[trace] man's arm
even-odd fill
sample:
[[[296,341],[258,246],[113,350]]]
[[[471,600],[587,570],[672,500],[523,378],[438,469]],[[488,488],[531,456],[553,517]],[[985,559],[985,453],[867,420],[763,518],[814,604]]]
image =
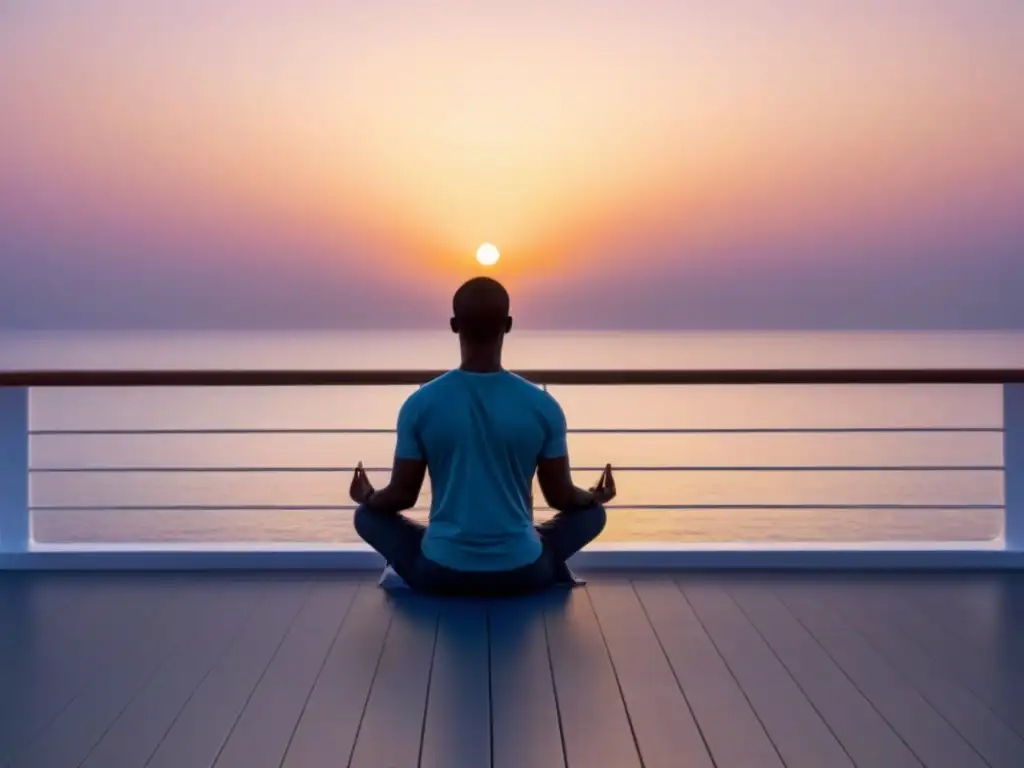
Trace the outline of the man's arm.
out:
[[[567,443],[567,426],[564,413],[559,405],[552,398],[546,425],[547,432],[544,445],[538,459],[537,476],[542,493],[548,506],[558,511],[566,511],[585,508],[594,504],[596,499],[593,493],[575,486],[572,480]]]
[[[372,492],[365,502],[366,506],[376,511],[396,514],[415,506],[422,488],[427,468],[426,460],[410,459],[395,457],[390,481],[385,488]]]
[[[596,501],[595,495],[591,492],[575,486],[572,480],[569,460],[567,455],[562,457],[542,458],[538,461],[537,475],[541,490],[549,507],[561,512],[586,508],[593,505]]]
[[[427,469],[427,462],[417,430],[416,408],[412,400],[407,400],[399,411],[395,455],[390,482],[386,487],[370,494],[365,503],[370,508],[377,511],[392,513],[398,513],[415,506],[422,488]]]

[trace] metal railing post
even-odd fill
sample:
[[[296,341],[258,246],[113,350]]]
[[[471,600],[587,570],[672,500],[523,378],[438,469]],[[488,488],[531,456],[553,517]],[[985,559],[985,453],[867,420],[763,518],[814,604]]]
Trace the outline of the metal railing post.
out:
[[[1006,548],[1024,552],[1024,384],[1015,383],[1004,385],[1004,454],[1005,476],[1005,532]]]
[[[25,388],[0,388],[0,553],[6,554],[26,552],[28,548],[30,536],[29,515],[29,390]]]

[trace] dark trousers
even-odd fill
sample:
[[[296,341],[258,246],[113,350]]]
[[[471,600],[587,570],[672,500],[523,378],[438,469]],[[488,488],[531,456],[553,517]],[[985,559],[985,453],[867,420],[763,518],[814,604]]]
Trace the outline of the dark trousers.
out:
[[[520,594],[544,590],[568,576],[565,561],[598,536],[605,527],[606,513],[603,507],[596,504],[588,508],[558,513],[550,520],[536,526],[543,548],[541,556],[534,562],[515,570],[472,572],[454,570],[431,561],[421,553],[421,543],[427,528],[403,515],[378,512],[364,506],[357,508],[354,518],[355,530],[363,540],[384,557],[396,572],[414,589],[428,593],[476,596]]]

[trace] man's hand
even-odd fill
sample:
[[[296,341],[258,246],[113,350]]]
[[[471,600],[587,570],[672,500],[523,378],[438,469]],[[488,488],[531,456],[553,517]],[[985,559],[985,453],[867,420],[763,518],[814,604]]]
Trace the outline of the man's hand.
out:
[[[597,484],[589,489],[596,502],[604,505],[616,497],[616,488],[611,464],[607,464]]]
[[[365,503],[374,492],[374,489],[368,478],[361,461],[360,461],[355,469],[350,486],[350,497],[356,504],[361,505]]]

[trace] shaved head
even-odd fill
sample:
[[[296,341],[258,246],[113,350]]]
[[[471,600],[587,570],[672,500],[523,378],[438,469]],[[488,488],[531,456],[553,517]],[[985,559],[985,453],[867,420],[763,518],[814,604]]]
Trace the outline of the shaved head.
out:
[[[485,277],[477,277],[466,282],[457,290],[453,298],[453,317],[451,322],[452,330],[467,340],[478,342],[493,341],[511,329],[510,306],[510,298],[506,289],[498,281]]]

